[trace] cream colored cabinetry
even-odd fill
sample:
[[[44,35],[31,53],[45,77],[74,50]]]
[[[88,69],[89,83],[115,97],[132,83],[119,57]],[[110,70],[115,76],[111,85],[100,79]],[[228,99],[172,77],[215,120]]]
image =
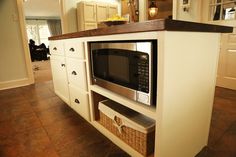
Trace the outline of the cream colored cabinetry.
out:
[[[54,89],[56,94],[63,100],[67,103],[71,102],[70,101],[69,98],[68,83],[67,76],[65,59],[64,54],[64,46],[63,41],[54,41],[50,42],[50,51],[52,55],[51,56],[51,66],[53,79]]]
[[[70,101],[70,106],[78,113],[87,120],[91,119],[90,118],[89,109],[88,97],[87,86],[86,64],[84,50],[84,46],[83,41],[82,41],[78,39],[67,39],[69,40],[65,40],[65,51],[67,68],[67,72],[69,85]]]
[[[94,22],[96,22],[96,4],[92,3],[91,3],[85,2],[87,3],[82,3],[83,8],[84,20],[85,23]]]
[[[155,148],[154,157],[194,157],[198,153],[207,145],[209,132],[213,101],[218,57],[220,37],[220,33],[208,33],[160,31],[158,32],[150,32],[113,35],[94,37],[88,37],[87,40],[90,41],[133,40],[158,40],[158,50],[153,53],[158,53],[157,60],[158,65],[157,68],[157,102],[155,108],[135,102],[99,86],[93,85],[89,79],[89,89],[91,108],[91,122],[97,129],[132,156],[137,157],[143,156],[125,143],[112,133],[98,123],[98,102],[105,99],[109,99],[117,102],[124,106],[143,114],[155,120],[156,124],[155,135]],[[183,39],[185,42],[181,42]]]
[[[228,88],[236,90],[236,34],[223,34],[221,40],[221,44],[222,42],[221,48],[219,62],[218,67],[217,86]]]
[[[84,118],[89,121],[90,119],[88,97],[86,71],[86,64],[84,50],[84,46],[83,42],[78,39],[68,39],[61,41],[50,41],[50,52],[52,53],[51,62],[52,71],[54,87],[55,93],[63,100],[73,109],[78,113]]]
[[[69,84],[70,106],[78,113],[86,119],[91,118],[90,123],[97,129],[130,155],[136,157],[142,157],[143,155],[102,126],[98,121],[99,117],[99,109],[98,105],[100,101],[107,99],[113,100],[126,107],[136,111],[146,116],[155,120],[155,143],[154,152],[152,156],[157,157],[194,157],[198,153],[207,145],[210,125],[215,86],[219,47],[220,37],[220,33],[214,33],[163,31],[152,31],[139,33],[121,34],[102,36],[95,36],[71,39],[64,40],[65,49],[66,69]],[[136,102],[111,91],[110,90],[99,86],[92,83],[91,69],[89,47],[89,42],[104,41],[111,41],[114,40],[157,40],[158,44],[158,49],[153,53],[157,53],[157,76],[153,77],[158,79],[156,88],[157,92],[155,106],[149,106]],[[60,74],[52,73],[54,78]],[[179,42],[184,40],[186,42]]]
[[[97,28],[97,24],[96,9],[96,4],[91,2],[81,2],[77,4],[77,13],[78,29],[79,31],[84,30],[94,29]]]
[[[96,5],[97,13],[97,22],[101,22],[107,19],[108,17],[108,11],[107,10],[108,8],[106,4],[98,4]]]
[[[86,30],[93,29],[97,28],[98,23],[99,23],[105,20],[109,17],[111,17],[116,14],[118,13],[118,9],[117,5],[113,4],[102,3],[88,2],[81,2],[77,4],[77,14],[78,26],[78,30],[81,31]]]
[[[112,17],[112,16],[117,14],[118,13],[118,9],[116,5],[108,5],[108,16],[109,18]]]

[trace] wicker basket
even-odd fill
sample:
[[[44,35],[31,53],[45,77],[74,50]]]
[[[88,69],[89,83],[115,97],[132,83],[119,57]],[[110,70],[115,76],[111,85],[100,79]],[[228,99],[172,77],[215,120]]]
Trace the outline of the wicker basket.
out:
[[[145,156],[147,156],[153,153],[154,151],[154,142],[155,132],[154,127],[155,129],[155,123],[151,120],[150,124],[152,125],[147,128],[141,128],[140,124],[136,124],[136,122],[129,119],[131,117],[136,117],[138,113],[132,110],[125,108],[119,104],[118,103],[119,107],[124,108],[119,111],[125,111],[124,115],[120,112],[115,111],[115,109],[109,107],[114,107],[114,103],[118,104],[110,100],[107,100],[100,103],[99,104],[99,108],[100,120],[99,118],[98,122],[115,135],[134,149],[141,154]],[[140,122],[140,113],[138,116]],[[127,112],[130,116],[127,117]],[[104,105],[106,109],[104,111]],[[145,118],[145,121],[147,121],[147,118]],[[112,105],[107,105],[110,104]],[[107,112],[110,111],[109,113]],[[102,113],[105,112],[107,113]],[[136,127],[139,126],[138,128]]]

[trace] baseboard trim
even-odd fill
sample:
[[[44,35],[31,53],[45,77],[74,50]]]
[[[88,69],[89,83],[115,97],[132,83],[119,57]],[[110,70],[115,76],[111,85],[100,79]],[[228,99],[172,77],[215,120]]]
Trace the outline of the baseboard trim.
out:
[[[216,85],[217,86],[230,89],[235,90],[236,90],[236,80],[233,78],[226,78],[228,77],[220,78],[218,76],[217,80]]]
[[[2,90],[14,88],[25,86],[35,83],[33,81],[28,78],[24,78],[24,79],[15,80],[0,82],[0,90]]]

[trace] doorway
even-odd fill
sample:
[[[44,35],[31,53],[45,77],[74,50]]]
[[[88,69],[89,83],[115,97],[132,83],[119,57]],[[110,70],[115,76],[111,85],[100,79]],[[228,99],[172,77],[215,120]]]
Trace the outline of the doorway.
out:
[[[49,44],[48,37],[62,34],[61,24],[60,13],[60,7],[59,0],[52,0],[48,1],[44,0],[25,0],[23,4],[23,8],[25,15],[24,20],[25,18],[25,27],[27,34],[27,39],[28,43],[31,62],[35,83],[50,81],[52,80],[52,75],[51,70],[50,59]]]

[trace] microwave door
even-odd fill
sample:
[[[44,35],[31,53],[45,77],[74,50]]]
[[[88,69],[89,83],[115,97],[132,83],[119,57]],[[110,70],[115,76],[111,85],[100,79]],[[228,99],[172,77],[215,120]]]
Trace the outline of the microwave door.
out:
[[[94,78],[97,78],[112,82],[122,86],[136,90],[138,89],[138,70],[135,61],[135,59],[129,50],[109,49],[100,49],[98,50],[94,50],[92,53],[92,61],[93,65],[92,69]]]

